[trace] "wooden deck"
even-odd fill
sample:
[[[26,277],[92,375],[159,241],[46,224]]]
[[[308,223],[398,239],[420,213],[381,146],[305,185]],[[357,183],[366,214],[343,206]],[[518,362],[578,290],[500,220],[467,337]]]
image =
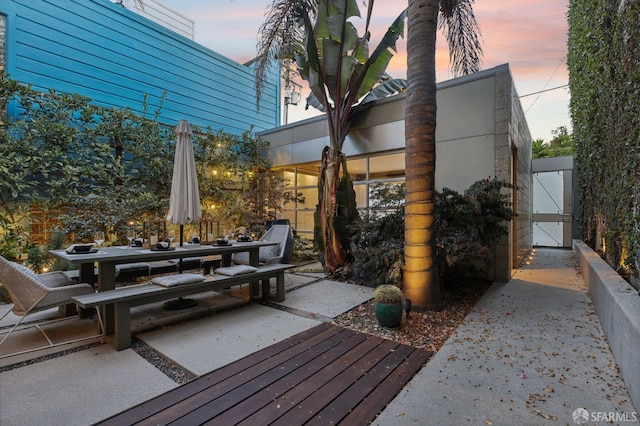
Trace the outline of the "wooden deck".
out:
[[[104,421],[102,425],[198,425],[202,424],[215,425],[322,425],[342,423],[346,425],[369,424],[431,356],[430,352],[353,331],[327,323],[323,323],[212,372]]]

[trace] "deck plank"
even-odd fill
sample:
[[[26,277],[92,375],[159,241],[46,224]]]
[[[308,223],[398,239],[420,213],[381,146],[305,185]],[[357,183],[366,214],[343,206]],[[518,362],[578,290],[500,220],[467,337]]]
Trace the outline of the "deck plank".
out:
[[[212,425],[243,425],[340,424],[354,425],[370,423],[431,356],[430,352],[377,337],[363,334],[327,323],[323,323],[216,370],[104,421],[98,424],[181,425],[203,424]]]
[[[370,369],[363,374],[354,382],[338,394],[320,411],[311,419],[306,424],[315,426],[319,425],[338,424],[350,411],[382,382],[409,354],[413,352],[413,348],[406,346],[400,346],[393,351],[389,353]]]
[[[294,388],[285,393],[274,401],[243,421],[238,424],[244,426],[249,426],[261,424],[269,424],[290,410],[296,408],[300,402],[311,396],[317,389],[340,374],[359,359],[364,356],[379,344],[375,339],[366,338],[360,344],[356,346],[349,352],[343,355],[317,373]],[[361,338],[366,336],[360,334]]]
[[[270,371],[278,371],[284,368],[290,368],[290,364],[286,364],[292,359],[296,361],[296,356],[308,353],[307,349],[318,344],[322,346],[321,350],[334,344],[341,339],[340,335],[345,330],[339,330],[335,334],[331,328],[304,341],[299,344],[270,357],[243,370],[185,399],[149,418],[147,422],[140,422],[141,426],[147,424],[151,425],[164,424],[171,422],[178,424],[192,425],[204,421],[201,416],[202,412],[200,408],[204,406],[216,407],[206,414],[210,418],[220,413],[221,408],[245,398],[245,389],[251,386],[260,375]],[[230,397],[225,398],[226,393],[233,393]],[[193,418],[201,419],[196,422]]]
[[[237,404],[218,417],[216,421],[222,424],[241,424],[248,421],[248,424],[266,424],[268,414],[276,415],[270,421],[274,420],[282,410],[277,409],[281,399],[286,399],[288,394],[298,395],[302,392],[297,386],[302,386],[314,375],[327,368],[345,354],[350,352],[355,347],[367,339],[365,335],[359,333],[351,336],[321,356],[315,358],[300,368],[259,391],[254,397]],[[254,414],[254,419],[246,419]],[[267,407],[272,402],[275,406]],[[255,414],[261,410],[263,414]],[[295,388],[295,393],[289,391]]]
[[[320,387],[309,397],[271,424],[277,425],[286,426],[297,424],[303,424],[314,417],[317,413],[321,411],[346,389],[369,370],[391,351],[397,347],[396,343],[391,341],[371,337],[374,339],[379,340],[378,345],[364,357],[360,359],[342,372],[342,373]]]
[[[290,337],[253,354],[247,356],[231,364],[227,365],[156,397],[99,423],[105,425],[129,425],[137,423],[171,406],[228,378],[233,376],[255,364],[270,358],[283,351],[303,343],[312,337],[325,333],[335,334],[339,332],[326,323],[321,324]]]
[[[337,345],[344,339],[345,335],[352,335],[353,331],[349,333],[339,333],[301,352],[290,358],[279,360],[272,358],[266,367],[261,365],[260,369],[248,369],[249,374],[236,376],[232,389],[222,394],[218,392],[211,394],[207,391],[197,399],[189,398],[195,403],[189,413],[181,417],[171,424],[189,426],[205,422],[232,407],[240,401],[252,398],[254,394],[281,378],[295,371],[301,366],[318,357]],[[206,401],[204,405],[198,405],[202,401]],[[211,397],[215,395],[220,395],[216,398]]]
[[[348,425],[369,424],[386,406],[391,398],[398,394],[404,386],[420,369],[431,357],[434,352],[423,349],[416,349],[405,359],[403,363],[396,368],[378,387],[365,398],[341,420],[343,423]]]

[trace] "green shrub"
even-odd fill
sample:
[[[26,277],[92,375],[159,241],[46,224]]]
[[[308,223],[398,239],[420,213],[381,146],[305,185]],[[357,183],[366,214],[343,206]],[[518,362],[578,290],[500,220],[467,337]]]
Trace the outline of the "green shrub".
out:
[[[145,220],[165,217],[168,208],[175,148],[174,128],[158,121],[165,96],[154,111],[147,103],[147,95],[143,95],[143,115],[137,114],[129,108],[106,108],[93,104],[91,99],[79,95],[37,90],[30,85],[12,79],[0,69],[0,108],[10,101],[15,103],[18,114],[0,118],[0,250],[9,259],[15,259],[27,249],[26,243],[34,240],[43,245],[43,235],[30,235],[17,227],[31,220],[30,209],[35,206],[42,214],[39,221],[56,224],[70,242],[91,241],[94,231],[104,231],[110,243],[126,243],[126,230],[133,226],[137,227]],[[203,213],[207,218],[231,223],[235,226],[272,219],[282,210],[280,200],[304,202],[303,196],[285,191],[286,183],[278,174],[269,170],[270,162],[260,154],[269,144],[248,128],[239,136],[193,125],[193,140]],[[42,263],[39,258],[34,257],[34,262]]]
[[[476,274],[488,266],[491,259],[492,247],[509,231],[505,224],[515,215],[510,207],[508,190],[513,186],[493,178],[475,182],[462,194],[447,188],[437,195],[436,206],[436,254],[440,274],[443,278],[443,283],[450,281],[454,272],[466,267]],[[351,226],[351,238],[354,244],[352,251],[354,260],[337,273],[373,287],[386,283],[400,283],[404,261],[404,184],[379,184],[372,188],[372,210],[362,215],[361,220]]]
[[[356,279],[366,285],[374,287],[386,283],[400,283],[404,257],[403,249],[404,241],[404,184],[378,184],[373,186],[371,191],[372,207],[370,211],[363,214],[359,220],[350,226],[350,236],[353,246],[351,251],[353,255],[353,261],[340,269],[337,273],[348,278]]]
[[[594,249],[600,251],[603,258],[623,276],[639,277],[640,271],[640,117],[639,109],[640,69],[637,62],[640,57],[640,1],[571,1],[568,16],[568,52],[567,59],[571,96],[570,107],[575,144],[575,160],[577,200],[580,206],[578,218],[583,239]]]
[[[444,284],[453,279],[452,274],[461,274],[463,269],[467,269],[470,274],[475,275],[485,272],[492,258],[492,249],[502,237],[508,235],[508,227],[504,225],[515,215],[509,204],[510,196],[503,190],[512,188],[511,184],[494,179],[479,180],[473,184],[462,194],[445,187],[442,193],[438,194],[436,206],[436,234],[437,246],[436,250],[440,275],[444,278]]]
[[[17,221],[13,221],[9,216],[4,216],[0,213],[0,255],[8,260],[13,261],[17,260],[23,252],[24,244],[26,240],[26,236],[24,228]],[[27,213],[20,211],[16,216],[21,217]]]

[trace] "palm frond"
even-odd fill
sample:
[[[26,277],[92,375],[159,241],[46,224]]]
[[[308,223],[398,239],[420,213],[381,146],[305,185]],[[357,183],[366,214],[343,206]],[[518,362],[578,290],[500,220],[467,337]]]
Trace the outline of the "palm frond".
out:
[[[473,9],[474,0],[440,0],[440,16],[438,27],[443,31],[448,43],[451,68],[455,76],[465,75],[479,71],[481,67],[481,59],[483,52],[480,40],[481,35],[481,31],[474,14]]]
[[[295,57],[296,53],[304,51],[304,23],[303,18],[306,14],[311,20],[315,17],[317,9],[317,0],[274,0],[265,13],[265,19],[259,30],[254,72],[255,78],[256,99],[258,106],[264,87],[267,73],[275,61]]]

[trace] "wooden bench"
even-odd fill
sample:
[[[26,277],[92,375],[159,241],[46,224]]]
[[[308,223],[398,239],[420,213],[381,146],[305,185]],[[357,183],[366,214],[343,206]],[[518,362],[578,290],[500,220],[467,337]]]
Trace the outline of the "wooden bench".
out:
[[[73,302],[83,308],[104,307],[104,331],[107,342],[117,350],[125,349],[131,347],[131,340],[130,307],[177,298],[208,291],[219,291],[240,284],[251,283],[251,297],[258,297],[258,283],[262,282],[262,299],[268,298],[270,293],[270,279],[276,277],[276,288],[275,301],[284,301],[284,272],[295,265],[285,264],[272,264],[262,266],[253,272],[232,276],[215,274],[211,276],[206,276],[204,281],[167,287],[162,286],[151,283],[124,287],[112,290],[83,295],[72,298]]]

